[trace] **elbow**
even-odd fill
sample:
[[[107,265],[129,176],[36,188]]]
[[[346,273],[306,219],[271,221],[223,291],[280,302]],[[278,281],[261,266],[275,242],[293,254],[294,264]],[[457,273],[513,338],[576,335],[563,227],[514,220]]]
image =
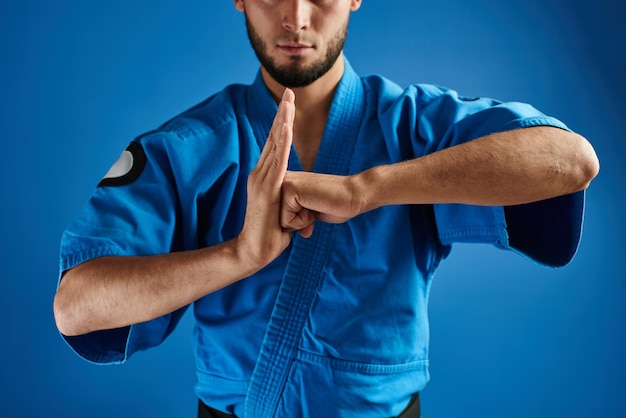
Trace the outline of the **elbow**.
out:
[[[56,326],[60,333],[65,336],[75,336],[87,333],[91,331],[86,327],[86,322],[80,319],[84,316],[77,314],[77,301],[70,294],[70,289],[68,289],[68,284],[65,279],[63,279],[55,295],[53,302],[53,313]]]
[[[591,144],[586,139],[579,135],[577,135],[576,145],[573,147],[575,151],[572,159],[575,161],[571,164],[573,172],[571,176],[573,184],[572,184],[574,192],[584,190],[588,188],[591,182],[598,174],[600,170],[600,165],[599,160]]]
[[[577,134],[564,131],[564,141],[559,141],[559,145],[552,157],[551,175],[554,180],[552,184],[557,188],[553,190],[559,195],[563,195],[578,192],[587,189],[594,178],[598,175],[600,168],[599,160],[591,144],[583,137]]]
[[[71,310],[69,304],[64,295],[64,291],[58,290],[54,298],[53,305],[53,312],[54,318],[57,328],[62,335],[67,336],[71,336],[80,335],[76,328],[78,328],[72,319]]]
[[[53,305],[53,313],[56,326],[58,330],[62,335],[66,336],[71,335],[71,329],[69,324],[67,311],[62,301],[62,298],[57,291],[57,293],[54,298]]]

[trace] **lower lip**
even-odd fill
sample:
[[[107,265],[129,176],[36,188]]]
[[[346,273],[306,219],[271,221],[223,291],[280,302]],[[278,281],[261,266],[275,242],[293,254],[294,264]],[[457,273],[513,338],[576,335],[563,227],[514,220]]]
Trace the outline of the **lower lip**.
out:
[[[290,55],[302,55],[313,49],[310,47],[297,47],[283,46],[278,47],[284,52]]]

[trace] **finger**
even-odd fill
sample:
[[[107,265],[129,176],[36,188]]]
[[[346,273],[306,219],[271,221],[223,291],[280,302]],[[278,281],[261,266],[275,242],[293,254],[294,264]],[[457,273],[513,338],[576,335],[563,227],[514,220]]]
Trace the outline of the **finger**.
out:
[[[293,136],[293,127],[287,123],[284,123],[281,128],[281,132],[279,136],[279,140],[277,144],[274,160],[270,166],[270,174],[273,173],[280,178],[281,185],[288,166],[289,157]]]
[[[275,116],[266,141],[261,152],[257,165],[261,166],[268,157],[271,150],[275,145],[276,132],[282,124],[283,116],[283,103],[282,100],[279,104],[277,112]]]
[[[291,126],[293,126],[294,113],[290,113],[291,110],[285,108],[291,108],[295,102],[295,95],[291,89],[285,89],[281,100],[279,103],[277,112],[274,119],[265,145],[260,158],[266,158],[271,149],[271,145],[279,140],[280,131],[283,123],[287,123]]]
[[[306,231],[312,232],[312,226],[316,219],[317,213],[304,209],[297,213],[289,213],[285,214],[283,211],[281,218],[281,228],[284,230],[298,231],[302,231],[306,236]]]
[[[282,108],[280,118],[282,119],[282,123],[286,123],[291,129],[293,127],[295,116],[295,95],[292,90],[286,88],[282,96],[281,105]]]
[[[294,102],[295,96],[291,90],[286,89],[281,102],[279,106],[279,110],[275,118],[273,126],[267,141],[264,147],[257,166],[260,172],[260,176],[264,181],[271,170],[281,176],[282,182],[282,173],[287,167],[293,134],[293,123],[295,116],[295,109]],[[278,168],[278,170],[273,170],[273,168]]]
[[[314,226],[315,224],[313,223],[308,226],[298,231],[300,235],[304,238],[309,238],[313,234]]]
[[[289,192],[283,187],[281,199],[280,218],[281,227],[285,229],[295,230],[299,231],[308,228],[317,219],[318,213],[303,207],[299,204],[294,196],[289,196]]]
[[[290,108],[293,108],[295,111],[295,95],[293,91],[288,88],[284,91],[283,95],[282,100],[284,103],[288,103]],[[292,125],[293,125],[295,114],[295,112],[289,115],[289,120],[286,122]]]
[[[285,89],[281,103],[282,109],[281,115],[282,123],[287,124],[288,128],[293,130],[293,126],[295,117],[295,95],[291,89]]]

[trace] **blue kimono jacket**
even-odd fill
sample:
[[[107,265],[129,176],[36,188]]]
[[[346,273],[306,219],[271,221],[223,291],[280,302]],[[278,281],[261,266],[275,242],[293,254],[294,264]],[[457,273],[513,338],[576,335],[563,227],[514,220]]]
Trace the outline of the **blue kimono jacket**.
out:
[[[389,206],[370,211],[340,225],[319,223],[308,240],[294,234],[291,245],[276,260],[255,275],[193,302],[198,383],[195,389],[199,398],[210,406],[243,417],[386,417],[398,415],[429,380],[427,300],[434,273],[455,242],[489,243],[524,254],[542,264],[558,266],[568,263],[576,249],[580,235],[584,196],[583,192],[531,204],[511,207],[482,207],[456,204]],[[256,163],[278,108],[259,75],[252,85],[232,85],[158,128],[134,140],[62,237],[60,273],[95,257],[161,254],[210,246],[238,236],[245,216],[247,176]],[[431,85],[413,85],[405,89],[379,76],[359,77],[346,61],[346,69],[335,95],[315,164],[315,172],[349,175],[376,166],[423,156],[491,133],[546,124],[567,129],[562,123],[525,104],[459,96],[456,92]],[[185,309],[149,321],[123,328],[65,338],[74,350],[90,362],[122,363],[136,352],[158,345],[172,332]],[[288,169],[302,170],[297,154],[292,150]]]

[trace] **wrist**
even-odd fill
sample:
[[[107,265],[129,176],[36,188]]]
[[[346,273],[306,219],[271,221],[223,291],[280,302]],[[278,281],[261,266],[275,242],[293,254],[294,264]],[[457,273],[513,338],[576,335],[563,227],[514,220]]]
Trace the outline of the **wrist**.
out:
[[[259,257],[255,257],[253,253],[248,248],[245,239],[240,236],[238,236],[228,241],[224,242],[225,250],[227,252],[228,258],[232,260],[232,264],[239,271],[238,275],[244,278],[252,275],[262,269],[265,265],[262,260],[259,260]]]
[[[275,258],[279,256],[286,247],[288,243],[279,244],[269,239],[264,240],[262,244],[252,240],[242,231],[238,236],[227,242],[231,247],[231,251],[237,267],[241,269],[240,273],[243,277],[247,277],[256,273],[264,268],[272,262]]]
[[[353,190],[353,194],[355,203],[359,209],[359,213],[364,213],[376,209],[382,205],[380,199],[380,194],[378,189],[378,185],[380,180],[380,175],[378,167],[374,167],[352,176],[351,179]]]

